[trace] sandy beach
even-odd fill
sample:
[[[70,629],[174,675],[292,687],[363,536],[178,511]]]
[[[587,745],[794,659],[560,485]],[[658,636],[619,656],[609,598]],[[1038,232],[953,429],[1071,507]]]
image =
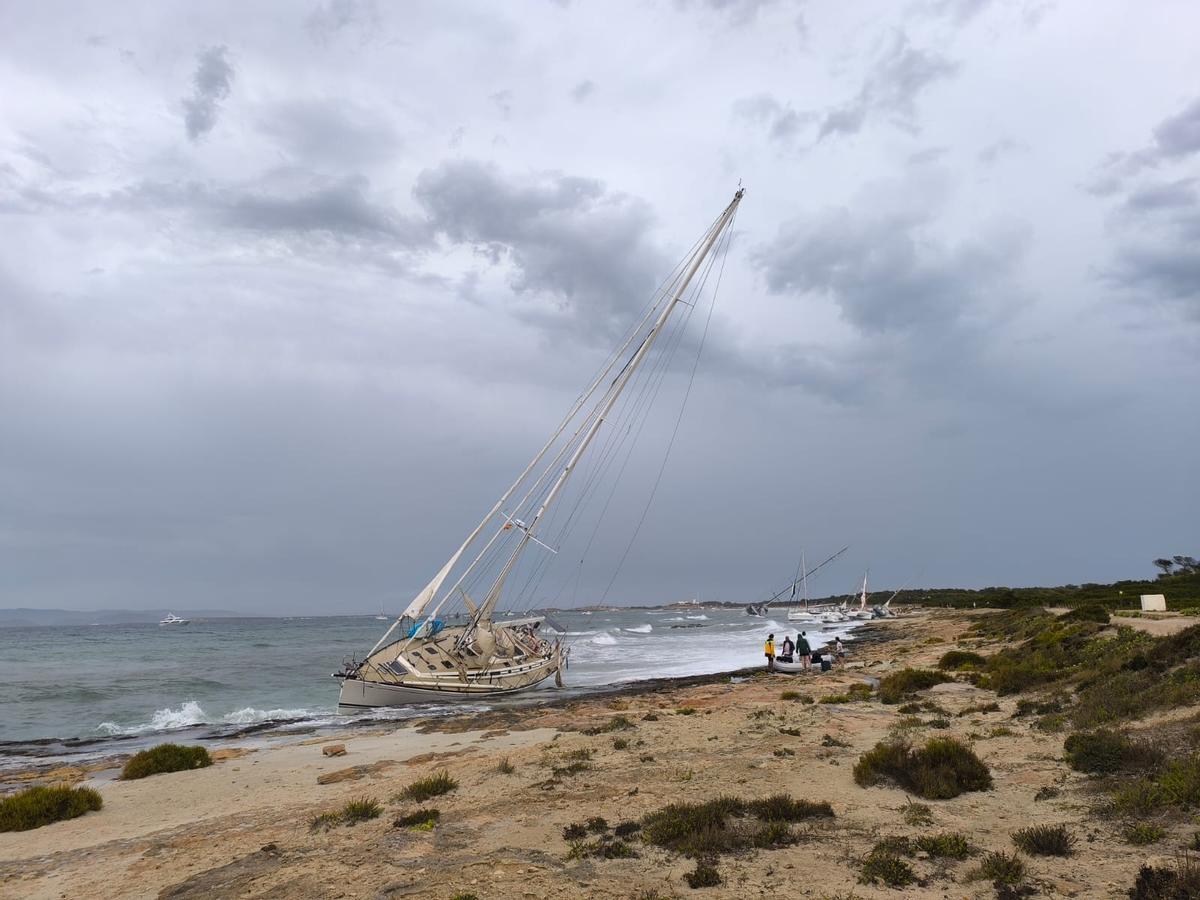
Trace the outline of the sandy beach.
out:
[[[721,678],[698,684],[663,684],[575,702],[312,738],[251,750],[233,745],[211,768],[122,782],[103,772],[85,773],[104,795],[102,811],[31,831],[0,835],[0,895],[6,898],[143,897],[346,897],[477,898],[747,896],[888,897],[897,890],[858,883],[858,860],[880,837],[944,831],[964,832],[980,850],[1012,850],[1011,831],[1032,824],[1067,824],[1079,840],[1072,858],[1030,858],[1028,883],[1046,897],[1122,897],[1143,860],[1170,860],[1172,841],[1147,848],[1130,847],[1096,814],[1087,779],[1062,763],[1063,735],[1037,731],[1028,717],[1013,718],[1016,701],[956,680],[919,695],[945,712],[939,727],[920,725],[877,700],[827,704],[819,700],[906,666],[931,665],[948,649],[979,644],[967,631],[974,613],[923,610],[879,625],[884,640],[863,643],[847,667],[824,675]],[[563,827],[599,816],[612,825],[637,819],[671,802],[705,800],[724,794],[753,800],[779,792],[832,805],[836,817],[802,824],[794,846],[721,857],[719,886],[692,892],[682,878],[694,861],[633,839],[637,859],[572,859]],[[900,726],[913,741],[947,733],[968,741],[993,772],[994,789],[929,803],[934,821],[927,826],[906,826],[901,810],[909,798],[899,789],[856,786],[850,771],[858,757]],[[930,861],[917,855],[918,882],[903,891],[911,897],[992,897],[991,883],[965,880],[973,862]],[[456,790],[424,803],[442,815],[431,831],[396,827],[393,820],[422,806],[395,796],[414,780],[444,770],[459,782]],[[309,820],[354,798],[374,798],[385,806],[382,816],[353,826],[312,831]],[[326,758],[321,748],[341,742],[347,754]],[[998,711],[957,714],[996,701]],[[633,727],[604,731],[620,715]],[[1052,799],[1034,799],[1045,788],[1059,789]],[[584,760],[569,773],[568,760]]]

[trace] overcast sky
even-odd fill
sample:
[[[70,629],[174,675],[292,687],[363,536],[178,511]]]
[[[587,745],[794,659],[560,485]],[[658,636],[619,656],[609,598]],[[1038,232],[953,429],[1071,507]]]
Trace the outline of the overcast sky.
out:
[[[1200,52],[1200,7],[1190,0],[1147,3],[954,0],[862,3],[708,0],[612,2],[3,3],[0,7],[0,607],[215,607],[252,612],[394,611],[425,583],[540,444],[651,291],[743,183],[747,189],[698,376],[661,487],[609,600],[657,603],[688,597],[751,601],[790,576],[802,546],[811,559],[853,545],[813,590],[844,592],[869,565],[876,585],[1030,585],[1151,576],[1154,556],[1200,552]],[[601,564],[589,572],[576,602],[596,600],[613,572]],[[663,456],[652,440],[630,472],[652,479]]]

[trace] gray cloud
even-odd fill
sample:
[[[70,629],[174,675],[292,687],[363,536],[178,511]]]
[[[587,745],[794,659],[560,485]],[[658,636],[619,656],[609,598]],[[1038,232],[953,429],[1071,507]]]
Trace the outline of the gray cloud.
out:
[[[734,115],[745,120],[762,126],[770,139],[783,144],[790,144],[801,136],[802,132],[817,118],[814,113],[797,111],[781,102],[769,93],[762,93],[753,96],[739,99],[733,106]]]
[[[227,50],[225,46],[212,46],[198,53],[197,66],[193,76],[193,94],[181,101],[187,135],[192,141],[196,141],[212,130],[216,123],[220,105],[230,94],[234,77],[234,70],[226,58]]]
[[[685,11],[698,7],[725,17],[732,24],[738,26],[745,25],[753,21],[763,9],[775,4],[778,0],[676,0],[676,6]]]
[[[585,79],[577,83],[569,92],[571,99],[578,103],[582,103],[591,97],[597,88],[593,81]]]
[[[1102,164],[1100,173],[1089,186],[1090,192],[1099,196],[1109,196],[1123,189],[1125,182],[1149,169],[1183,160],[1195,153],[1200,152],[1200,96],[1178,113],[1168,117],[1153,129],[1150,145],[1133,152],[1117,152],[1109,154]]]
[[[304,98],[270,104],[260,112],[257,123],[260,130],[275,140],[286,154],[298,163],[339,170],[395,160],[401,146],[401,140],[394,123],[395,111],[386,109],[373,109],[350,100],[325,98]]]
[[[959,65],[939,53],[913,47],[904,31],[897,30],[873,64],[858,93],[850,100],[825,112],[818,131],[818,141],[833,136],[846,136],[858,133],[871,118],[882,115],[898,126],[910,131],[917,131],[916,102],[922,92],[930,86],[955,75],[960,69]]]
[[[865,333],[944,330],[995,316],[993,286],[1008,281],[1008,274],[1024,248],[1025,236],[1017,230],[1001,229],[953,246],[944,246],[927,236],[928,214],[917,210],[872,216],[852,213],[846,209],[831,209],[813,216],[784,223],[773,240],[755,251],[754,258],[772,292],[784,294],[815,294],[829,297],[856,328]]]
[[[315,7],[304,24],[314,41],[326,45],[341,32],[352,30],[368,33],[375,31],[381,25],[381,18],[376,3],[372,0],[330,0]]]
[[[494,265],[506,260],[514,268],[510,283],[517,292],[551,300],[532,315],[546,325],[575,327],[598,338],[627,328],[631,312],[640,308],[665,272],[664,257],[653,248],[648,232],[654,219],[646,203],[608,191],[599,180],[552,174],[517,177],[503,174],[496,166],[474,161],[448,162],[420,174],[413,192],[429,217],[430,226],[456,244],[468,244],[486,253]]]
[[[1029,149],[1026,145],[1008,138],[1001,138],[989,144],[981,149],[978,154],[979,161],[985,165],[993,165],[1005,158]]]

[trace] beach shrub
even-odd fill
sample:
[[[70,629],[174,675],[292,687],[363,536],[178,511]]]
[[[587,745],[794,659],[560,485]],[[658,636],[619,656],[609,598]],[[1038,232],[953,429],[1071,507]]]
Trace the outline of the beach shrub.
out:
[[[688,706],[676,708],[675,714],[685,716],[694,715],[698,709]]]
[[[1067,857],[1072,854],[1076,839],[1063,825],[1041,825],[1024,828],[1012,833],[1011,837],[1015,845],[1021,850],[1031,855]]]
[[[1091,732],[1077,732],[1068,736],[1064,745],[1066,760],[1072,769],[1091,774],[1105,774],[1153,767],[1161,756],[1154,748],[1143,742],[1134,740],[1124,733],[1109,729],[1101,729]]]
[[[508,757],[505,757],[500,760],[496,767],[496,771],[501,774],[512,774],[515,770],[515,766],[513,765]]]
[[[582,730],[583,734],[591,736],[636,728],[636,725],[629,718],[624,715],[619,715],[614,717],[602,726],[598,726]]]
[[[886,842],[880,842],[861,860],[859,883],[874,885],[880,883],[896,888],[904,887],[916,881],[916,876],[910,864],[900,856],[893,847]]]
[[[623,838],[631,836],[641,830],[641,824],[634,821],[626,821],[620,823],[614,827],[613,832],[615,836]]]
[[[989,880],[994,884],[1011,886],[1017,884],[1025,877],[1026,869],[1024,862],[1014,853],[1010,855],[1000,851],[987,853],[981,863],[978,872],[979,877]]]
[[[916,692],[953,680],[951,677],[937,671],[907,668],[886,676],[880,680],[878,692],[881,701],[887,704],[895,704],[907,699]]]
[[[564,840],[569,841],[575,841],[583,839],[587,836],[587,826],[583,823],[571,823],[564,827],[562,833]]]
[[[441,770],[432,775],[414,782],[403,789],[399,794],[399,798],[419,802],[421,802],[450,792],[458,788],[458,781],[450,776],[447,771]]]
[[[1174,867],[1141,865],[1133,887],[1127,892],[1131,900],[1189,900],[1200,896],[1200,868],[1185,854]]]
[[[586,819],[585,826],[586,830],[592,833],[600,834],[607,831],[609,827],[607,821],[602,817],[597,816]]]
[[[573,776],[582,772],[591,770],[593,767],[590,763],[579,760],[576,760],[564,766],[553,766],[551,770],[554,777],[566,777]]]
[[[847,690],[848,695],[856,699],[869,699],[873,692],[873,688],[869,683],[863,682],[859,682],[850,685]]]
[[[52,786],[34,786],[0,799],[0,832],[10,832],[30,830],[59,821],[71,819],[102,808],[102,797],[93,788],[56,785]]]
[[[1118,812],[1142,815],[1155,812],[1164,808],[1189,808],[1200,806],[1200,754],[1192,754],[1182,758],[1171,760],[1156,774],[1140,778],[1121,787],[1114,796],[1113,807]]]
[[[642,718],[643,721],[647,721],[651,722],[658,721],[658,717],[655,713],[651,712],[647,712]]]
[[[945,858],[959,860],[965,859],[974,852],[974,848],[966,838],[961,834],[949,832],[944,832],[939,834],[918,836],[915,840],[914,845],[917,850],[927,853],[931,858]]]
[[[1000,705],[995,702],[988,702],[990,703],[980,704],[969,706],[958,712],[956,716],[963,717],[969,715],[990,713],[1002,711]]]
[[[932,824],[933,820],[932,810],[928,805],[917,803],[910,798],[901,809],[902,816],[906,824],[913,826],[923,826]]]
[[[822,737],[821,746],[833,748],[847,748],[851,746],[851,744],[827,734]]]
[[[310,831],[328,830],[338,825],[353,826],[360,822],[376,818],[382,814],[383,808],[376,800],[369,798],[362,798],[349,801],[339,810],[322,813],[309,819]]]
[[[369,798],[361,798],[349,801],[342,807],[339,814],[342,824],[351,826],[363,821],[374,819],[381,815],[383,808],[376,800]]]
[[[777,794],[762,800],[747,802],[734,797],[724,796],[700,803],[674,803],[646,815],[642,820],[642,837],[648,843],[698,858],[706,858],[755,846],[778,846],[785,834],[779,828],[765,829],[753,821],[782,824],[814,818],[831,818],[834,814],[829,804],[795,799],[786,794]],[[786,842],[791,842],[789,831]]]
[[[137,753],[128,760],[123,768],[121,778],[127,780],[139,779],[155,774],[189,770],[206,767],[213,764],[207,749],[199,746],[185,746],[172,743],[164,743]]]
[[[1163,828],[1155,824],[1146,822],[1138,822],[1126,826],[1123,833],[1125,839],[1130,845],[1143,846],[1158,842],[1166,835]]]
[[[1043,786],[1035,793],[1034,798],[1035,802],[1057,798],[1062,793],[1059,788],[1052,786]]]
[[[789,701],[799,700],[803,694],[795,691],[787,690],[789,691],[783,691],[780,695],[780,700]]]
[[[433,808],[423,808],[403,816],[398,817],[393,821],[393,826],[399,828],[405,828],[418,831],[431,831],[440,818],[440,810]]]
[[[1060,616],[1060,621],[1077,622],[1092,622],[1107,625],[1110,621],[1110,614],[1104,606],[1098,603],[1088,603],[1077,607]]]
[[[953,737],[931,738],[923,747],[914,750],[904,742],[882,742],[859,758],[853,770],[854,780],[861,786],[866,787],[891,782],[926,799],[948,799],[968,791],[991,789],[992,779],[987,767],[971,749]]]
[[[839,694],[827,695],[821,698],[819,702],[823,704],[844,704],[853,702],[856,698],[848,694]]]
[[[690,888],[695,889],[720,885],[722,880],[717,869],[710,861],[698,860],[693,871],[684,874],[684,878]]]
[[[945,670],[957,670],[981,668],[985,662],[984,656],[971,651],[953,650],[946,653],[938,660],[937,668]]]
[[[760,820],[771,822],[796,822],[816,818],[833,818],[835,814],[828,802],[815,802],[804,799],[795,799],[784,793],[779,793],[762,800],[753,801],[746,806],[747,810]]]

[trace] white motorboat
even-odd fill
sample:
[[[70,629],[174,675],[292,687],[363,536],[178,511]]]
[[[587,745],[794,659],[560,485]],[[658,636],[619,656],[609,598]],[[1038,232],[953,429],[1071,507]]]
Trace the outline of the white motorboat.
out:
[[[695,309],[722,245],[727,253],[733,220],[744,192],[740,190],[656,294],[640,320],[576,401],[544,446],[473,531],[362,660],[348,659],[334,677],[341,680],[339,711],[348,712],[363,708],[498,697],[529,689],[554,676],[560,685],[568,654],[561,642],[539,636],[544,616],[505,620],[494,612],[510,578],[516,587],[539,578],[545,556],[518,569],[523,554],[534,545],[553,556],[575,513],[556,519],[545,519],[604,424],[616,435],[646,409],[634,400],[616,409],[617,402],[668,326],[668,320],[678,308]],[[655,360],[660,364],[679,342],[682,313]],[[463,624],[447,624],[456,605],[467,614]],[[575,505],[594,496],[589,475]],[[639,383],[643,388],[655,378],[654,365]],[[601,467],[612,449],[605,445],[599,453]],[[542,535],[543,524],[558,531]],[[696,278],[713,249],[703,276]]]
[[[159,621],[160,626],[165,625],[186,625],[190,623],[190,619],[183,618],[176,615],[172,612]]]

